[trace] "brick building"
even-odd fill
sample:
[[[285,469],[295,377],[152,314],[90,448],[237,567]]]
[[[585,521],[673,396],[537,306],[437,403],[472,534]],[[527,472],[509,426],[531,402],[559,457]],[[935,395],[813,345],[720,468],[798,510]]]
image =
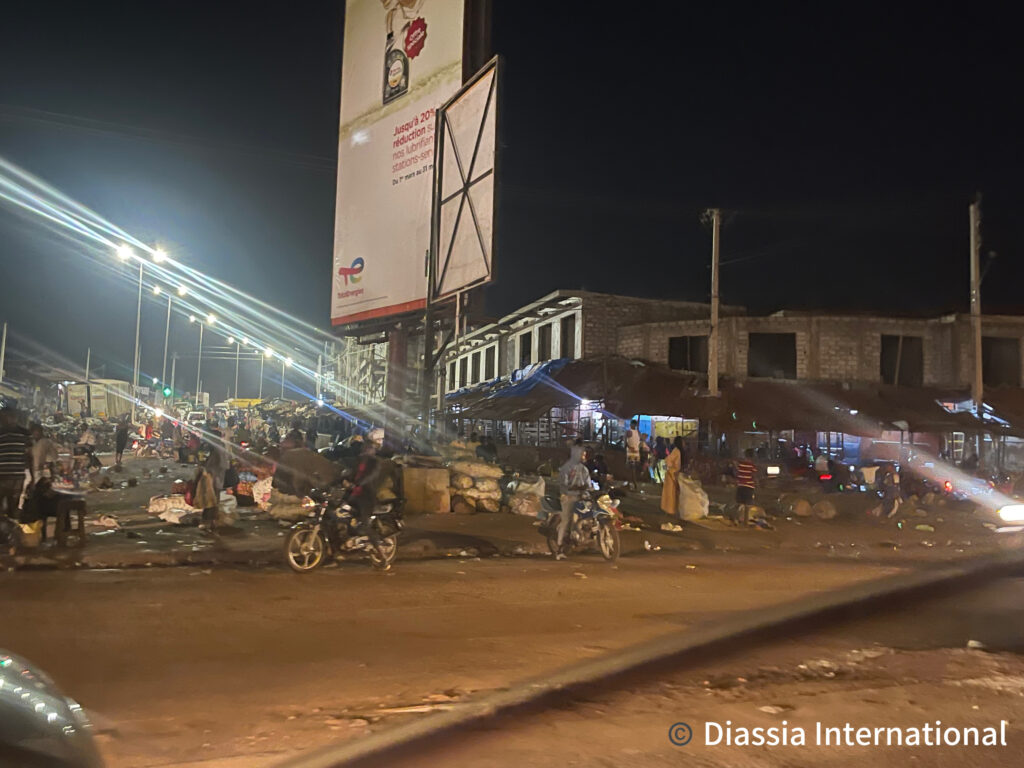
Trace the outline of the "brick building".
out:
[[[776,379],[955,388],[969,388],[973,370],[970,315],[951,315],[922,319],[782,311],[763,317],[736,315],[721,319],[719,341],[720,375],[737,380],[772,378]],[[671,368],[704,373],[707,369],[708,319],[639,323],[619,328],[617,354],[668,364]],[[1024,381],[1024,316],[985,316],[983,320],[983,374],[986,387],[1020,387]]]
[[[973,370],[970,316],[959,314],[928,318],[907,318],[783,311],[766,316],[749,316],[742,307],[726,306],[721,311],[719,342],[720,375],[734,380],[773,379],[955,388],[969,388]],[[534,364],[558,358],[589,359],[604,355],[616,355],[667,364],[670,368],[706,374],[710,307],[702,303],[645,299],[581,291],[556,291],[464,336],[446,354],[441,372],[443,392],[448,393],[506,376]],[[986,387],[1021,387],[1024,382],[1024,316],[987,316],[983,318],[983,373]]]
[[[603,355],[616,354],[621,330],[624,326],[643,327],[647,324],[670,324],[674,322],[698,322],[709,315],[708,304],[646,299],[580,291],[556,291],[507,315],[496,322],[479,327],[461,338],[446,354],[441,371],[443,392],[451,392],[510,375],[513,371],[553,359],[589,359]],[[736,307],[723,307],[723,314],[734,314],[743,311]]]

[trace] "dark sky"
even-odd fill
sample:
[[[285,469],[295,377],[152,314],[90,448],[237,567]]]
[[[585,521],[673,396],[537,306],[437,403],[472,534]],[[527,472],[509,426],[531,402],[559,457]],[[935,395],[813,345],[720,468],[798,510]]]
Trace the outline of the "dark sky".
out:
[[[786,307],[935,312],[967,308],[968,203],[976,189],[984,193],[985,249],[999,252],[984,287],[987,308],[1018,312],[1024,264],[1021,79],[1012,23],[983,8],[936,4],[922,13],[866,4],[657,4],[631,3],[615,14],[601,4],[495,1],[495,47],[505,58],[505,147],[497,283],[487,294],[486,311],[498,315],[560,286],[658,297],[705,300],[710,236],[697,219],[701,209],[715,204],[730,210],[723,236],[722,300],[764,310]],[[178,258],[327,328],[342,15],[340,1],[303,3],[21,3],[5,9],[0,38],[0,153],[141,237],[167,243]],[[0,316],[51,348],[78,359],[90,344],[102,359],[130,359],[136,298],[130,285],[96,273],[78,254],[0,207]],[[164,322],[155,304],[148,304],[143,318],[143,368],[159,367]],[[171,348],[194,349],[193,331],[179,324]],[[234,371],[224,362],[209,373],[223,389]]]

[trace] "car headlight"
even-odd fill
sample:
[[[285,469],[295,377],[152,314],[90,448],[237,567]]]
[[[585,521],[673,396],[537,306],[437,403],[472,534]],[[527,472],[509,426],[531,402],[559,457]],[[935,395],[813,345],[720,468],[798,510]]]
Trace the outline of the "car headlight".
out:
[[[1003,521],[1013,523],[1019,523],[1024,522],[1024,504],[1012,504],[1001,507],[998,511],[998,515]]]

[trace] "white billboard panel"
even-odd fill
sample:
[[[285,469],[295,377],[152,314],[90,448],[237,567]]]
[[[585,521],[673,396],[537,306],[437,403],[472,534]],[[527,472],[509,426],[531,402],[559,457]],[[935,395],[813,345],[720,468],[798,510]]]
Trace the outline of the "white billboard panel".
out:
[[[441,155],[435,171],[437,199],[434,204],[437,234],[431,298],[439,300],[491,280],[493,276],[497,111],[498,107],[498,62],[496,58],[487,66],[454,97],[439,110],[439,146]]]
[[[434,110],[452,96],[461,84],[464,0],[347,0],[344,32],[339,153],[331,309],[332,325],[346,324],[423,308],[426,300],[425,258],[429,248],[434,155]]]

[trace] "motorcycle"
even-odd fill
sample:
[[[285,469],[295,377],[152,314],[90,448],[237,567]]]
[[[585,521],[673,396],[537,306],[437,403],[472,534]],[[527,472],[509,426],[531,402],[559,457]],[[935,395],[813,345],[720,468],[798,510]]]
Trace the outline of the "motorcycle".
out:
[[[370,524],[374,529],[380,543],[374,544],[369,535],[361,530],[360,522],[352,507],[345,501],[336,502],[329,491],[313,489],[303,501],[303,507],[309,510],[309,518],[294,525],[285,540],[284,549],[286,563],[296,573],[308,573],[321,565],[328,559],[355,552],[367,553],[373,567],[382,570],[389,570],[397,552],[397,534],[403,526],[400,499],[379,502],[370,518]]]
[[[620,529],[622,525],[621,514],[618,509],[619,500],[614,500],[607,494],[602,494],[595,499],[590,492],[584,492],[582,498],[576,503],[573,519],[561,548],[558,544],[558,531],[561,515],[551,514],[540,528],[540,532],[546,537],[549,549],[552,555],[583,550],[595,546],[606,561],[616,562],[621,552]]]

